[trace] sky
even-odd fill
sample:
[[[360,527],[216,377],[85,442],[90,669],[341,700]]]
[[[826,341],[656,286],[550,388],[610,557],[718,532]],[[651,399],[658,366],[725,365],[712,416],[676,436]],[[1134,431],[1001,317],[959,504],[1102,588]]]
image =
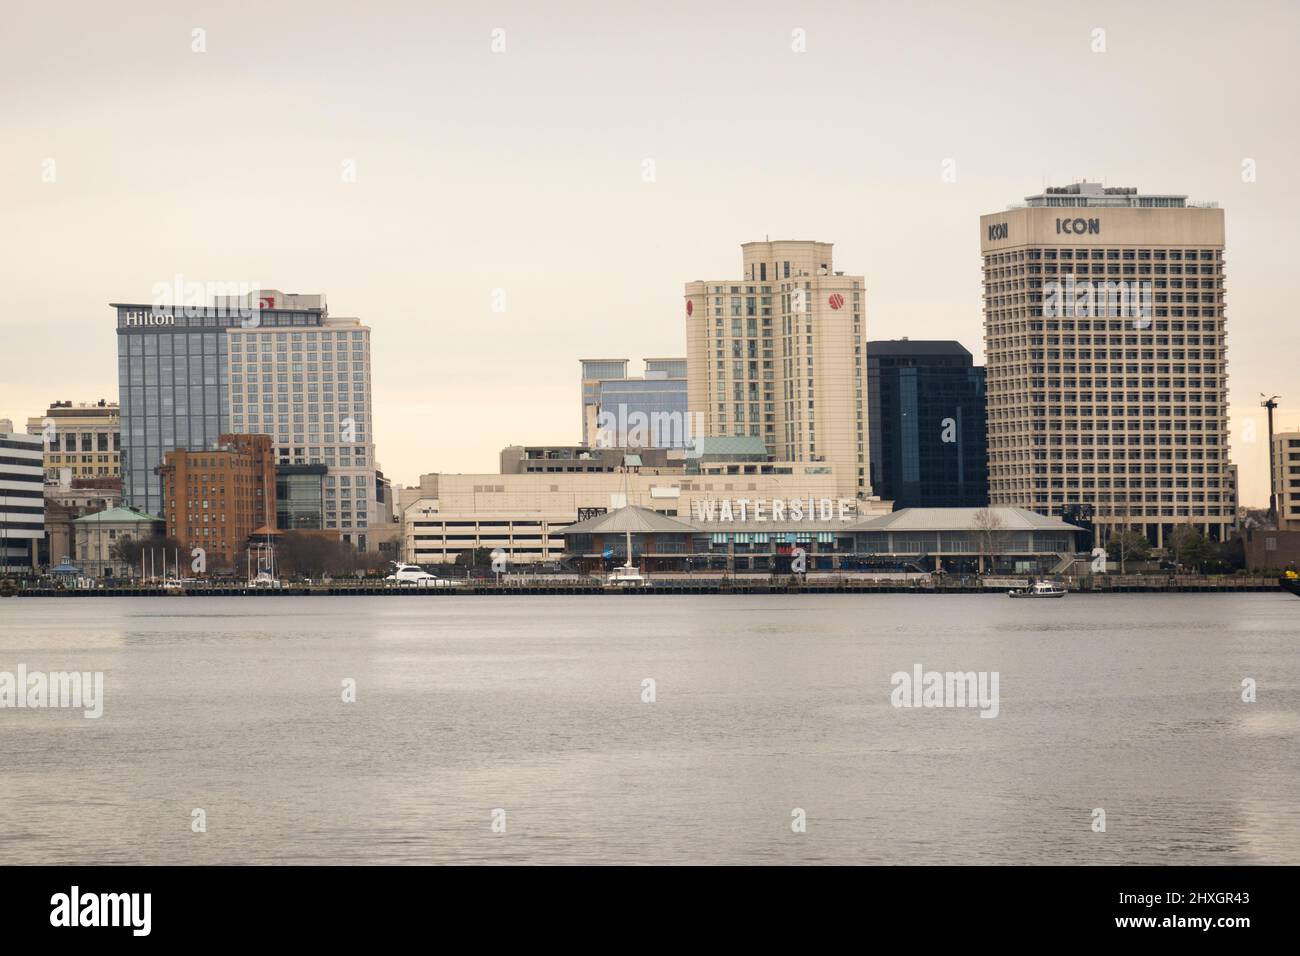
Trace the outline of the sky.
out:
[[[425,471],[495,472],[503,445],[579,441],[579,357],[685,355],[684,282],[740,275],[740,243],[766,237],[834,242],[835,268],[865,276],[868,338],[955,338],[984,360],[978,218],[1052,185],[1086,179],[1217,202],[1225,209],[1232,458],[1241,468],[1243,505],[1267,503],[1267,446],[1260,392],[1282,395],[1278,426],[1300,429],[1300,324],[1284,293],[1294,267],[1300,199],[1297,61],[1300,5],[1285,1],[1140,3],[963,2],[456,3],[138,2],[16,5],[7,10],[0,51],[0,415],[22,424],[54,400],[117,400],[113,301],[147,301],[158,282],[224,282],[327,295],[330,312],[370,324],[377,461],[392,480],[411,485]]]

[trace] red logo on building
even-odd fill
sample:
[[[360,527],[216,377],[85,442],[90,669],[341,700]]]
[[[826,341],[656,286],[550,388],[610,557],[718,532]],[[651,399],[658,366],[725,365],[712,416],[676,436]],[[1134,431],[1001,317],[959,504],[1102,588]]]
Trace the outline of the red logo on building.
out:
[[[274,297],[259,297],[259,308],[270,309],[274,309]]]
[[[836,293],[829,296],[828,303],[833,310],[838,310],[844,305],[844,298],[842,294]]]
[[[686,312],[688,316],[693,315],[693,301],[688,299],[686,306]]]

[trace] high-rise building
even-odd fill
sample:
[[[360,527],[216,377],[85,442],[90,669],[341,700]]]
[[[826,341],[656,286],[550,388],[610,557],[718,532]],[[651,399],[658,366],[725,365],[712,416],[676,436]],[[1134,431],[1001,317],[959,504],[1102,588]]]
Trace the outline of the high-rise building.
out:
[[[1224,307],[1224,216],[1214,205],[1189,203],[1184,195],[1153,194],[1080,182],[1027,197],[1026,204],[981,217],[986,347],[990,503],[1056,514],[1065,506],[1091,504],[1101,544],[1119,527],[1137,530],[1162,547],[1176,526],[1186,525],[1221,540],[1234,521],[1228,457],[1227,377]]]
[[[643,377],[627,376],[627,360],[581,360],[583,379],[583,440],[593,446],[648,449],[687,448],[695,436],[688,411],[686,358],[647,358]],[[616,373],[605,377],[598,377],[601,372]]]
[[[231,562],[253,533],[265,525],[274,528],[276,517],[276,483],[271,439],[267,435],[222,434],[214,448],[198,450],[174,450],[167,453],[159,471],[163,487],[166,533],[186,548],[202,547],[209,557]]]
[[[27,434],[42,436],[45,447],[44,462],[47,481],[58,481],[65,471],[71,479],[92,478],[115,478],[119,476],[120,434],[119,405],[102,399],[95,403],[81,403],[75,406],[71,401],[57,401],[51,404],[42,416],[28,417]]]
[[[698,280],[685,284],[689,407],[710,436],[759,436],[779,460],[830,463],[842,480],[841,493],[870,496],[866,402],[867,374],[864,331],[863,277],[834,271],[832,244],[809,241],[763,241],[742,244],[741,279]]]
[[[161,481],[155,471],[172,449],[202,450],[213,447],[222,433],[231,432],[227,330],[253,324],[264,334],[318,327],[324,322],[325,306],[322,296],[287,296],[274,291],[258,294],[257,307],[251,312],[241,304],[219,301],[212,306],[165,306],[146,304],[111,304],[117,313],[119,396],[121,416],[121,469],[124,504],[149,514],[163,513]]]
[[[272,435],[277,465],[324,465],[328,469],[323,480],[324,528],[336,530],[360,551],[374,550],[367,533],[368,525],[385,523],[378,504],[371,392],[370,329],[358,319],[332,316],[322,310],[318,321],[287,329],[262,323],[253,327],[233,326],[229,329],[229,418],[232,431]]]
[[[44,539],[44,489],[43,442],[42,437],[15,433],[10,419],[0,419],[0,573],[29,573],[36,567],[40,542]]]
[[[896,509],[911,507],[983,507],[988,505],[987,458],[984,382],[984,368],[974,366],[971,353],[957,341],[920,341],[905,339],[867,342],[870,482],[874,493],[893,502]]]
[[[1272,488],[1277,497],[1277,529],[1300,531],[1300,431],[1276,433],[1273,438],[1273,479]]]

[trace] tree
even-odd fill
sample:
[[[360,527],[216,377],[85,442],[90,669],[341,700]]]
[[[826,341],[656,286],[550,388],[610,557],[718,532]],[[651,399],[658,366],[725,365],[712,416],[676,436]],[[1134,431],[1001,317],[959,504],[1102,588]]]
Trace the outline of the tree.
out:
[[[1109,537],[1106,547],[1110,560],[1120,563],[1122,572],[1127,560],[1145,561],[1150,557],[1151,545],[1147,538],[1137,530],[1125,529]]]
[[[975,534],[979,551],[979,570],[982,574],[985,569],[986,555],[992,563],[1002,545],[1002,533],[1003,524],[997,512],[989,506],[975,511],[971,526]]]
[[[1220,545],[1218,559],[1229,571],[1239,571],[1245,569],[1247,565],[1244,540],[1239,534],[1233,536],[1230,540]]]
[[[1169,550],[1177,562],[1199,571],[1208,563],[1216,559],[1217,551],[1215,544],[1190,525],[1184,525],[1177,528],[1170,537]]]
[[[145,577],[150,575],[161,577],[166,567],[173,567],[180,557],[188,557],[188,549],[183,548],[175,538],[160,536],[147,538],[119,538],[111,550],[112,556],[127,566],[132,576],[139,574],[142,567]]]
[[[389,563],[383,555],[357,552],[350,543],[322,535],[287,531],[277,536],[274,543],[277,573],[285,577],[303,577],[344,576],[381,569]]]

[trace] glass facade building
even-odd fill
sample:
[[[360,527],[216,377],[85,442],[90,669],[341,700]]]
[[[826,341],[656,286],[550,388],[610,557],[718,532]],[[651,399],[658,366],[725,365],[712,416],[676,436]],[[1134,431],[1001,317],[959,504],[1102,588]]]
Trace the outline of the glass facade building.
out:
[[[916,507],[982,507],[988,505],[987,446],[984,369],[973,365],[971,353],[955,341],[915,341],[905,340],[868,342],[867,346],[871,488],[884,499],[893,501],[896,509]]]
[[[249,321],[237,311],[222,308],[156,307],[149,304],[113,304],[117,321],[122,493],[125,505],[151,515],[163,514],[162,478],[154,472],[168,451],[177,449],[200,450],[214,447],[222,433],[231,431],[228,415],[229,364],[227,330]],[[320,325],[322,316],[319,310],[285,311],[262,309],[253,320],[264,326],[295,326]]]
[[[583,416],[582,445],[590,447],[685,448],[704,432],[702,427],[696,428],[688,412],[687,363],[686,358],[646,358],[644,377],[628,377],[628,359],[581,359]]]
[[[679,378],[635,378],[600,381],[598,397],[599,414],[619,423],[613,442],[615,447],[688,448],[693,439],[700,436],[689,433],[687,379],[683,376]],[[637,435],[640,428],[646,434]]]
[[[324,528],[324,482],[327,471],[326,465],[279,465],[276,470],[276,525],[279,530],[313,530]]]

